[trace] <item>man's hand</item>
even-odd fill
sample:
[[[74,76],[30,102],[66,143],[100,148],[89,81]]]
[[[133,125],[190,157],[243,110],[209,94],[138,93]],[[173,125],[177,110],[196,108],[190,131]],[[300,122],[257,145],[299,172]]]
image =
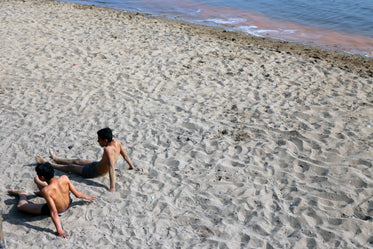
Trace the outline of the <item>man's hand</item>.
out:
[[[96,200],[96,197],[94,196],[89,195],[85,194],[84,199],[92,201]]]
[[[67,238],[70,236],[63,232],[59,232],[61,233],[57,233],[57,235],[58,237]]]

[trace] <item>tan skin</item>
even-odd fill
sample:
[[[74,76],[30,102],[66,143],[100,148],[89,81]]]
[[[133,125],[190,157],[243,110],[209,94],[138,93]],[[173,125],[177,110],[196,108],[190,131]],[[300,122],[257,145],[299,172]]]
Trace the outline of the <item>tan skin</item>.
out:
[[[65,233],[64,233],[58,213],[66,211],[69,206],[70,202],[70,197],[69,193],[72,192],[77,198],[89,200],[95,200],[96,198],[90,195],[85,194],[80,192],[75,188],[66,175],[56,178],[54,177],[48,180],[46,180],[42,175],[40,178],[37,176],[33,179],[40,191],[40,195],[44,197],[47,202],[52,220],[57,230],[57,235],[60,237],[66,238],[69,236]],[[8,193],[12,195],[18,195],[20,199],[17,207],[19,210],[27,213],[39,215],[42,214],[42,208],[44,204],[36,204],[28,202],[27,197],[28,193],[24,191],[20,191],[8,190]]]
[[[133,164],[128,155],[124,149],[121,143],[116,139],[110,142],[106,139],[98,138],[98,142],[100,146],[104,148],[103,154],[101,159],[98,163],[96,170],[99,174],[103,175],[109,172],[110,184],[109,191],[114,193],[115,189],[115,166],[117,162],[120,154],[128,164],[131,169],[135,169]],[[69,173],[71,172],[77,174],[81,175],[83,170],[84,166],[90,164],[94,162],[93,160],[75,159],[63,159],[56,156],[51,149],[50,154],[51,158],[55,161],[55,163],[51,163],[54,168],[61,171]],[[36,160],[39,164],[46,162],[46,160],[37,155]]]

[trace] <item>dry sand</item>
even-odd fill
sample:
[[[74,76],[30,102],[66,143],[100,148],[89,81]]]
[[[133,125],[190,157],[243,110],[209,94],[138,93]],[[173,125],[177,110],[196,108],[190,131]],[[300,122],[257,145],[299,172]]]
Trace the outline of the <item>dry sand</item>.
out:
[[[49,1],[2,1],[0,5],[0,135],[1,166],[0,203],[4,210],[3,233],[9,248],[369,248],[373,246],[372,154],[373,136],[372,59],[228,32],[218,29],[101,8]],[[130,171],[124,160],[120,160],[116,169],[116,193],[108,193],[109,176],[88,180],[68,173],[78,190],[98,197],[97,201],[90,203],[74,198],[74,205],[61,219],[65,231],[71,236],[68,240],[55,237],[55,228],[50,218],[22,214],[16,210],[17,199],[6,194],[7,189],[24,189],[31,192],[37,190],[33,183],[35,155],[48,156],[48,149],[53,148],[58,156],[99,159],[102,151],[97,142],[96,131],[107,126],[113,128],[116,137],[121,140],[135,165],[141,171]],[[44,202],[40,197],[30,196],[33,202]]]

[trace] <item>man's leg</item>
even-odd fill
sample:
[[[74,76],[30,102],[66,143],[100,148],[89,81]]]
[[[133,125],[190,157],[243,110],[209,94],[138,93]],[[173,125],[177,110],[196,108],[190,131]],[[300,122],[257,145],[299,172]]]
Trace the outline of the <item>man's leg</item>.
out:
[[[80,165],[73,164],[67,165],[61,165],[53,163],[51,163],[51,164],[55,170],[56,169],[66,173],[74,173],[80,175],[82,175],[82,173],[84,166]],[[40,156],[36,156],[36,161],[40,164],[44,164],[42,163],[49,162]]]
[[[24,212],[37,215],[39,215],[43,213],[41,211],[44,204],[37,204],[29,203],[27,200],[28,193],[26,191],[22,191],[8,190],[8,194],[15,196],[19,196],[19,201],[17,205],[17,209],[23,212]]]
[[[39,196],[41,195],[40,191],[45,187],[48,186],[48,183],[44,181],[40,180],[41,179],[37,176],[34,177],[34,182],[37,186],[39,190],[38,192],[34,192],[35,194]]]
[[[92,160],[87,160],[78,158],[76,159],[65,159],[57,157],[54,153],[52,149],[49,150],[50,156],[53,160],[55,162],[58,164],[67,165],[79,165],[84,166],[92,163],[94,161]]]

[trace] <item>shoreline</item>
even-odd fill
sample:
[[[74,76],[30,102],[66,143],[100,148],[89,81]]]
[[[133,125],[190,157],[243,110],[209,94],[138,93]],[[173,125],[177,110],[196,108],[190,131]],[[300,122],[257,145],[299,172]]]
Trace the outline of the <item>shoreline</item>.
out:
[[[140,11],[142,14],[159,17],[199,24],[205,26],[219,27],[225,29],[259,37],[266,37],[277,40],[281,40],[296,43],[318,47],[333,50],[341,51],[344,53],[360,55],[371,58],[373,57],[372,51],[373,43],[373,37],[367,36],[361,36],[358,34],[345,33],[342,31],[329,30],[301,24],[294,22],[288,22],[284,20],[274,20],[269,17],[253,12],[226,7],[223,14],[220,8],[203,4],[196,6],[191,2],[182,2],[175,4],[181,8],[189,9],[191,11],[199,9],[198,14],[189,16],[182,14],[178,15],[170,13]],[[106,6],[106,4],[98,4],[93,2],[85,3],[89,5],[96,5],[119,10],[137,12],[129,9],[121,9],[119,5]],[[224,15],[229,13],[231,17],[236,16],[230,21],[225,21]],[[145,9],[148,4],[143,2]]]
[[[248,34],[238,31],[231,31],[227,30],[222,27],[209,26],[201,24],[193,23],[187,21],[158,16],[153,16],[149,14],[144,14],[135,12],[119,10],[95,5],[87,5],[68,2],[62,2],[68,4],[80,6],[76,8],[87,9],[101,9],[123,13],[129,16],[140,16],[164,22],[168,22],[177,25],[189,26],[191,28],[197,30],[202,34],[214,36],[215,38],[234,41],[242,45],[249,44],[257,47],[261,49],[268,49],[269,51],[286,52],[296,55],[300,55],[307,58],[315,59],[315,63],[320,59],[328,62],[329,64],[351,72],[356,72],[365,77],[373,77],[373,58],[358,54],[354,54],[329,48],[324,48],[320,46],[304,44],[265,37],[260,37]]]
[[[372,59],[246,35],[217,28],[104,8],[44,0],[19,1],[0,1],[0,134],[2,157],[0,168],[0,205],[3,209],[3,234],[8,248],[33,248],[50,246],[58,248],[147,247],[172,248],[369,248],[373,245],[371,197],[373,187],[372,132],[373,101],[372,96]],[[25,190],[32,194],[37,189],[33,181],[36,155],[47,158],[50,147],[59,157],[98,160],[103,152],[97,141],[97,130],[109,126],[139,171],[128,170],[126,162],[120,158],[115,168],[116,192],[108,193],[109,175],[88,179],[72,174],[67,174],[78,191],[97,197],[97,201],[88,203],[75,198],[67,213],[60,217],[63,229],[71,238],[64,240],[56,237],[54,224],[48,216],[29,216],[17,210],[17,199],[6,194],[7,189]],[[40,197],[30,194],[30,201],[34,203],[46,202]],[[55,170],[57,178],[65,173]]]

